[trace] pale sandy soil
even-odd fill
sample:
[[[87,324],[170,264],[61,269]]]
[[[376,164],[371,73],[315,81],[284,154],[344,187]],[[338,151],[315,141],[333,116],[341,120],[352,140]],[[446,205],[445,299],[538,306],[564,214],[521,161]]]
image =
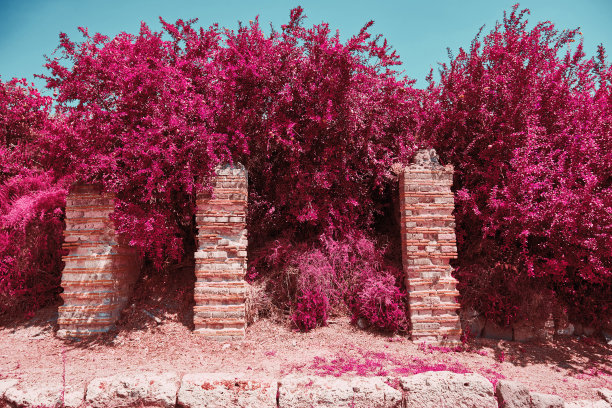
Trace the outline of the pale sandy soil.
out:
[[[346,317],[335,317],[327,327],[318,328],[309,333],[295,332],[286,324],[267,319],[260,320],[249,326],[245,340],[229,343],[219,343],[206,340],[193,333],[189,327],[191,318],[188,292],[177,291],[171,285],[156,298],[141,295],[134,298],[135,306],[127,309],[116,332],[88,341],[67,341],[55,337],[57,306],[44,309],[28,320],[18,319],[0,324],[0,378],[16,378],[27,384],[61,384],[64,372],[66,385],[80,386],[94,378],[125,372],[156,372],[175,371],[180,374],[199,372],[222,372],[243,373],[253,377],[277,377],[289,373],[353,376],[358,375],[381,375],[397,377],[431,369],[450,369],[457,372],[478,372],[494,382],[501,377],[525,383],[532,391],[561,395],[567,401],[582,399],[599,399],[593,388],[604,387],[612,389],[612,348],[601,341],[584,338],[560,338],[547,342],[519,343],[482,339],[477,339],[469,343],[469,350],[460,352],[424,349],[404,337],[383,335],[356,328]],[[159,323],[142,311],[144,308],[160,319]]]

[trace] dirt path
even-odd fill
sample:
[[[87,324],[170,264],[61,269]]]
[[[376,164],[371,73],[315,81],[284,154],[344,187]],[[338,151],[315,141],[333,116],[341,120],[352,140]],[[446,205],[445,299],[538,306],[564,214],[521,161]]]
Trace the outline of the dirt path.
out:
[[[41,311],[29,321],[16,321],[0,326],[0,378],[15,378],[28,384],[61,384],[63,374],[68,385],[80,385],[94,378],[129,371],[175,371],[181,374],[189,372],[235,372],[274,377],[293,372],[343,376],[366,375],[402,376],[430,370],[445,370],[480,373],[494,382],[501,377],[524,383],[533,391],[560,395],[567,401],[579,399],[598,399],[593,388],[602,387],[612,388],[612,347],[591,339],[567,338],[546,342],[520,344],[511,342],[478,339],[469,344],[469,352],[420,347],[404,337],[392,337],[361,330],[351,325],[347,318],[336,318],[327,326],[308,333],[293,332],[287,325],[261,320],[249,326],[245,340],[229,344],[208,341],[192,333],[189,327],[181,322],[186,316],[150,311],[160,322],[140,309],[130,308],[122,320],[118,332],[90,341],[67,341],[54,337],[56,306]]]

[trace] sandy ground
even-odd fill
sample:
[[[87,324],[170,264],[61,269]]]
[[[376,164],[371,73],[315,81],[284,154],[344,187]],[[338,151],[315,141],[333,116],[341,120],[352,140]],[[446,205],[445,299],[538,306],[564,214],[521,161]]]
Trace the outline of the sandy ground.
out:
[[[364,375],[383,375],[395,377],[432,369],[480,373],[494,382],[501,377],[522,382],[534,391],[560,395],[568,401],[579,399],[599,399],[593,389],[600,387],[612,388],[611,347],[592,339],[566,338],[545,342],[519,344],[511,342],[477,339],[470,343],[468,351],[461,352],[421,347],[404,337],[383,335],[362,330],[350,324],[349,318],[335,318],[329,325],[307,333],[296,332],[286,325],[263,319],[249,326],[245,340],[229,343],[219,343],[206,340],[195,334],[173,314],[159,315],[160,323],[135,307],[128,309],[116,332],[88,341],[67,341],[55,337],[56,306],[39,311],[32,320],[7,322],[0,329],[0,378],[16,378],[27,384],[62,384],[64,372],[66,385],[79,386],[94,378],[129,371],[175,371],[181,374],[193,372],[239,372],[254,376],[276,377],[289,373],[345,376]]]
[[[192,332],[193,272],[173,274],[176,278],[140,278],[130,304],[123,313],[115,331],[91,340],[72,341],[56,338],[57,304],[40,310],[30,319],[17,318],[0,320],[0,378],[15,378],[28,385],[45,384],[65,384],[69,386],[83,386],[92,379],[122,372],[158,372],[174,371],[179,373],[212,372],[244,373],[253,377],[277,377],[291,373],[344,376],[379,376],[398,377],[430,370],[445,370],[480,373],[495,383],[501,378],[522,382],[533,391],[560,395],[567,401],[582,399],[599,399],[594,389],[601,387],[612,388],[612,347],[599,340],[588,338],[559,338],[544,342],[519,343],[484,339],[471,340],[462,351],[422,347],[405,337],[385,335],[357,328],[345,317],[334,317],[327,326],[305,333],[296,332],[286,323],[287,319],[269,318],[259,320],[249,326],[244,340],[228,343],[209,341]]]

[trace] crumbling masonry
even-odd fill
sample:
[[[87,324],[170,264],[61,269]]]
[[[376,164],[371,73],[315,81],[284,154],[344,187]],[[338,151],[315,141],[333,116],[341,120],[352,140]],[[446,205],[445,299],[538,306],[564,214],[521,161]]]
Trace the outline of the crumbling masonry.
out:
[[[454,343],[459,341],[461,331],[459,322],[456,284],[449,261],[457,255],[453,215],[454,197],[450,189],[453,173],[452,166],[439,166],[434,150],[422,150],[417,153],[414,164],[405,168],[400,177],[400,196],[402,251],[403,262],[409,296],[412,340],[439,343]],[[68,250],[62,280],[64,305],[59,307],[59,336],[73,337],[94,335],[111,330],[128,300],[132,286],[138,276],[139,264],[133,251],[119,241],[110,217],[114,207],[114,197],[90,185],[75,185],[67,196],[65,241],[64,248]],[[245,315],[247,252],[246,212],[247,208],[247,173],[244,167],[225,165],[217,168],[211,191],[198,193],[196,220],[198,231],[195,259],[194,320],[195,332],[216,340],[230,340],[244,338],[246,323]]]
[[[460,308],[456,300],[460,293],[456,289],[456,280],[451,276],[452,268],[449,263],[457,254],[454,217],[452,213],[454,209],[454,196],[451,190],[453,175],[453,165],[441,166],[434,150],[420,150],[416,155],[413,164],[405,168],[400,177],[400,206],[403,268],[406,275],[406,285],[408,290],[412,341],[444,344],[459,343],[461,332],[460,320],[456,312]]]
[[[113,326],[127,302],[131,292],[131,287],[136,280],[140,269],[137,257],[132,249],[119,242],[110,216],[114,209],[114,197],[91,185],[77,185],[71,188],[66,200],[66,223],[64,247],[68,253],[63,259],[65,266],[62,274],[61,285],[65,291],[61,295],[65,303],[58,310],[59,337],[85,337],[109,331]]]
[[[243,166],[228,166],[217,167],[212,193],[203,193],[198,195],[196,220],[198,228],[198,248],[195,254],[195,268],[196,280],[194,294],[195,301],[194,314],[195,331],[212,339],[219,340],[241,339],[244,335],[246,325],[245,314],[246,284],[244,280],[247,264],[247,238],[246,221],[247,199],[247,173]]]

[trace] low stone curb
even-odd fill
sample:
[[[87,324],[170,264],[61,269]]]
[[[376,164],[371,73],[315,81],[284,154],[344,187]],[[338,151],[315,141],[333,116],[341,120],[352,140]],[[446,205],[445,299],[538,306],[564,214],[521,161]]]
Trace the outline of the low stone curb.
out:
[[[158,373],[123,373],[108,377],[92,379],[86,387],[79,388],[69,387],[62,391],[61,387],[41,384],[34,389],[22,389],[16,379],[0,379],[0,408],[19,408],[23,407],[42,408],[123,408],[134,407],[193,408],[198,407],[219,408],[250,407],[304,408],[317,407],[457,408],[612,408],[612,390],[603,388],[598,390],[601,400],[564,402],[559,396],[531,392],[522,384],[500,379],[495,390],[487,379],[477,374],[463,374],[441,371],[423,373],[407,377],[359,377],[345,378],[291,375],[280,378],[259,378],[255,380],[243,374],[219,373],[201,373],[185,374],[181,379],[176,372]]]
[[[560,397],[555,395],[543,394],[535,392],[530,392],[526,386],[520,383],[506,380],[500,380],[497,385],[495,392],[499,406],[499,408],[610,408],[612,405],[606,398],[608,396],[612,397],[611,391],[604,388],[598,390],[598,394],[603,399],[596,401],[585,400],[579,401],[566,402]]]

